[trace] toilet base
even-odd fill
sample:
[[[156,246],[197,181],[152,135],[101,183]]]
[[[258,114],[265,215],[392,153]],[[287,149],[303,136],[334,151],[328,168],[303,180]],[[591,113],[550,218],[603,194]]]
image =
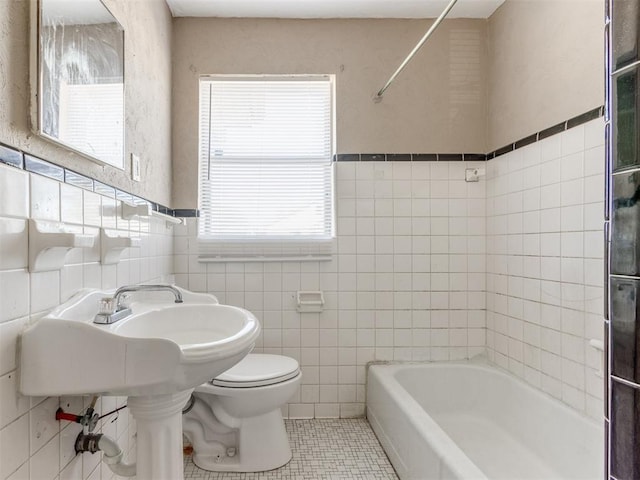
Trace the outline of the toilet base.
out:
[[[198,454],[198,447],[194,445],[193,461],[195,465],[204,470],[219,472],[229,471],[242,472],[256,472],[272,470],[285,465],[293,458],[280,408],[262,415],[242,419],[237,431],[238,439],[235,452],[226,451],[234,456],[204,455]]]

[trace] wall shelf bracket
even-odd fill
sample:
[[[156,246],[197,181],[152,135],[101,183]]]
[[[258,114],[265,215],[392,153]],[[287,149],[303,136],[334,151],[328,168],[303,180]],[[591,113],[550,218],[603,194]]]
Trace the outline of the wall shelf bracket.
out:
[[[30,218],[29,223],[29,272],[37,272],[59,270],[64,266],[66,254],[74,248],[89,248],[93,247],[95,240],[95,236],[72,232],[70,227],[64,223],[49,221],[34,220]]]
[[[119,263],[122,251],[128,248],[135,248],[140,247],[141,241],[140,237],[130,237],[123,235],[118,235],[116,232],[101,228],[100,233],[101,244],[100,248],[101,252],[101,264],[106,265],[115,264]]]

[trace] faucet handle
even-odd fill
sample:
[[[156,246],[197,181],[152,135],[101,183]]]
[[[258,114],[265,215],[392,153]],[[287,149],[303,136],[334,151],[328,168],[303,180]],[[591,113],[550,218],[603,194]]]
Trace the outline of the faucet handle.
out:
[[[114,298],[110,297],[102,297],[99,303],[99,309],[98,314],[110,315],[116,311],[116,303]]]

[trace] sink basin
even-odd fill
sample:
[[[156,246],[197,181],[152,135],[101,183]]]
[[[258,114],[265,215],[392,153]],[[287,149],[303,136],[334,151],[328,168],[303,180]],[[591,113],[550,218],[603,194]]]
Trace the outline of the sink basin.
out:
[[[213,296],[183,291],[184,304],[173,303],[173,296],[164,292],[135,293],[132,298],[137,301],[131,304],[132,314],[109,326],[92,323],[101,298],[112,296],[113,292],[86,289],[32,324],[22,333],[19,365],[20,389],[23,394],[36,396],[85,395],[89,394],[139,396],[170,394],[187,390],[215,377],[239,361],[253,348],[260,329],[259,322],[250,312],[237,307],[219,304]]]
[[[148,310],[140,304],[136,304],[138,312],[112,325],[110,330],[121,336],[136,338],[157,338],[166,339],[180,345],[185,361],[193,362],[205,357],[222,357],[229,349],[234,350],[236,341],[242,338],[246,333],[248,319],[254,316],[245,310],[234,306],[215,304],[188,304],[184,303],[161,307],[154,306]]]

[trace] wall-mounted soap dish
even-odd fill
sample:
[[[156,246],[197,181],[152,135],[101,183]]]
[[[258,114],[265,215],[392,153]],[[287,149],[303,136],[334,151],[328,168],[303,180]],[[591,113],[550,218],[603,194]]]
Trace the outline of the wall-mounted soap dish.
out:
[[[126,220],[130,220],[135,217],[147,217],[151,216],[152,212],[151,206],[147,203],[141,204],[130,204],[122,201],[122,218]]]
[[[141,240],[139,237],[131,237],[123,235],[118,235],[117,232],[101,228],[100,232],[101,242],[101,263],[105,265],[110,264],[117,264],[120,260],[120,256],[123,250],[127,248],[135,248],[140,246]]]
[[[72,248],[91,248],[94,244],[96,238],[92,235],[83,234],[73,232],[70,226],[61,222],[44,221],[29,219],[29,272],[36,272],[57,270],[61,269],[64,265],[66,255]]]
[[[153,216],[165,220],[167,228],[183,223],[182,219],[175,217],[153,210],[149,204],[136,204],[134,205],[123,202],[122,205],[122,219],[129,220],[136,217],[143,217],[147,218]]]

